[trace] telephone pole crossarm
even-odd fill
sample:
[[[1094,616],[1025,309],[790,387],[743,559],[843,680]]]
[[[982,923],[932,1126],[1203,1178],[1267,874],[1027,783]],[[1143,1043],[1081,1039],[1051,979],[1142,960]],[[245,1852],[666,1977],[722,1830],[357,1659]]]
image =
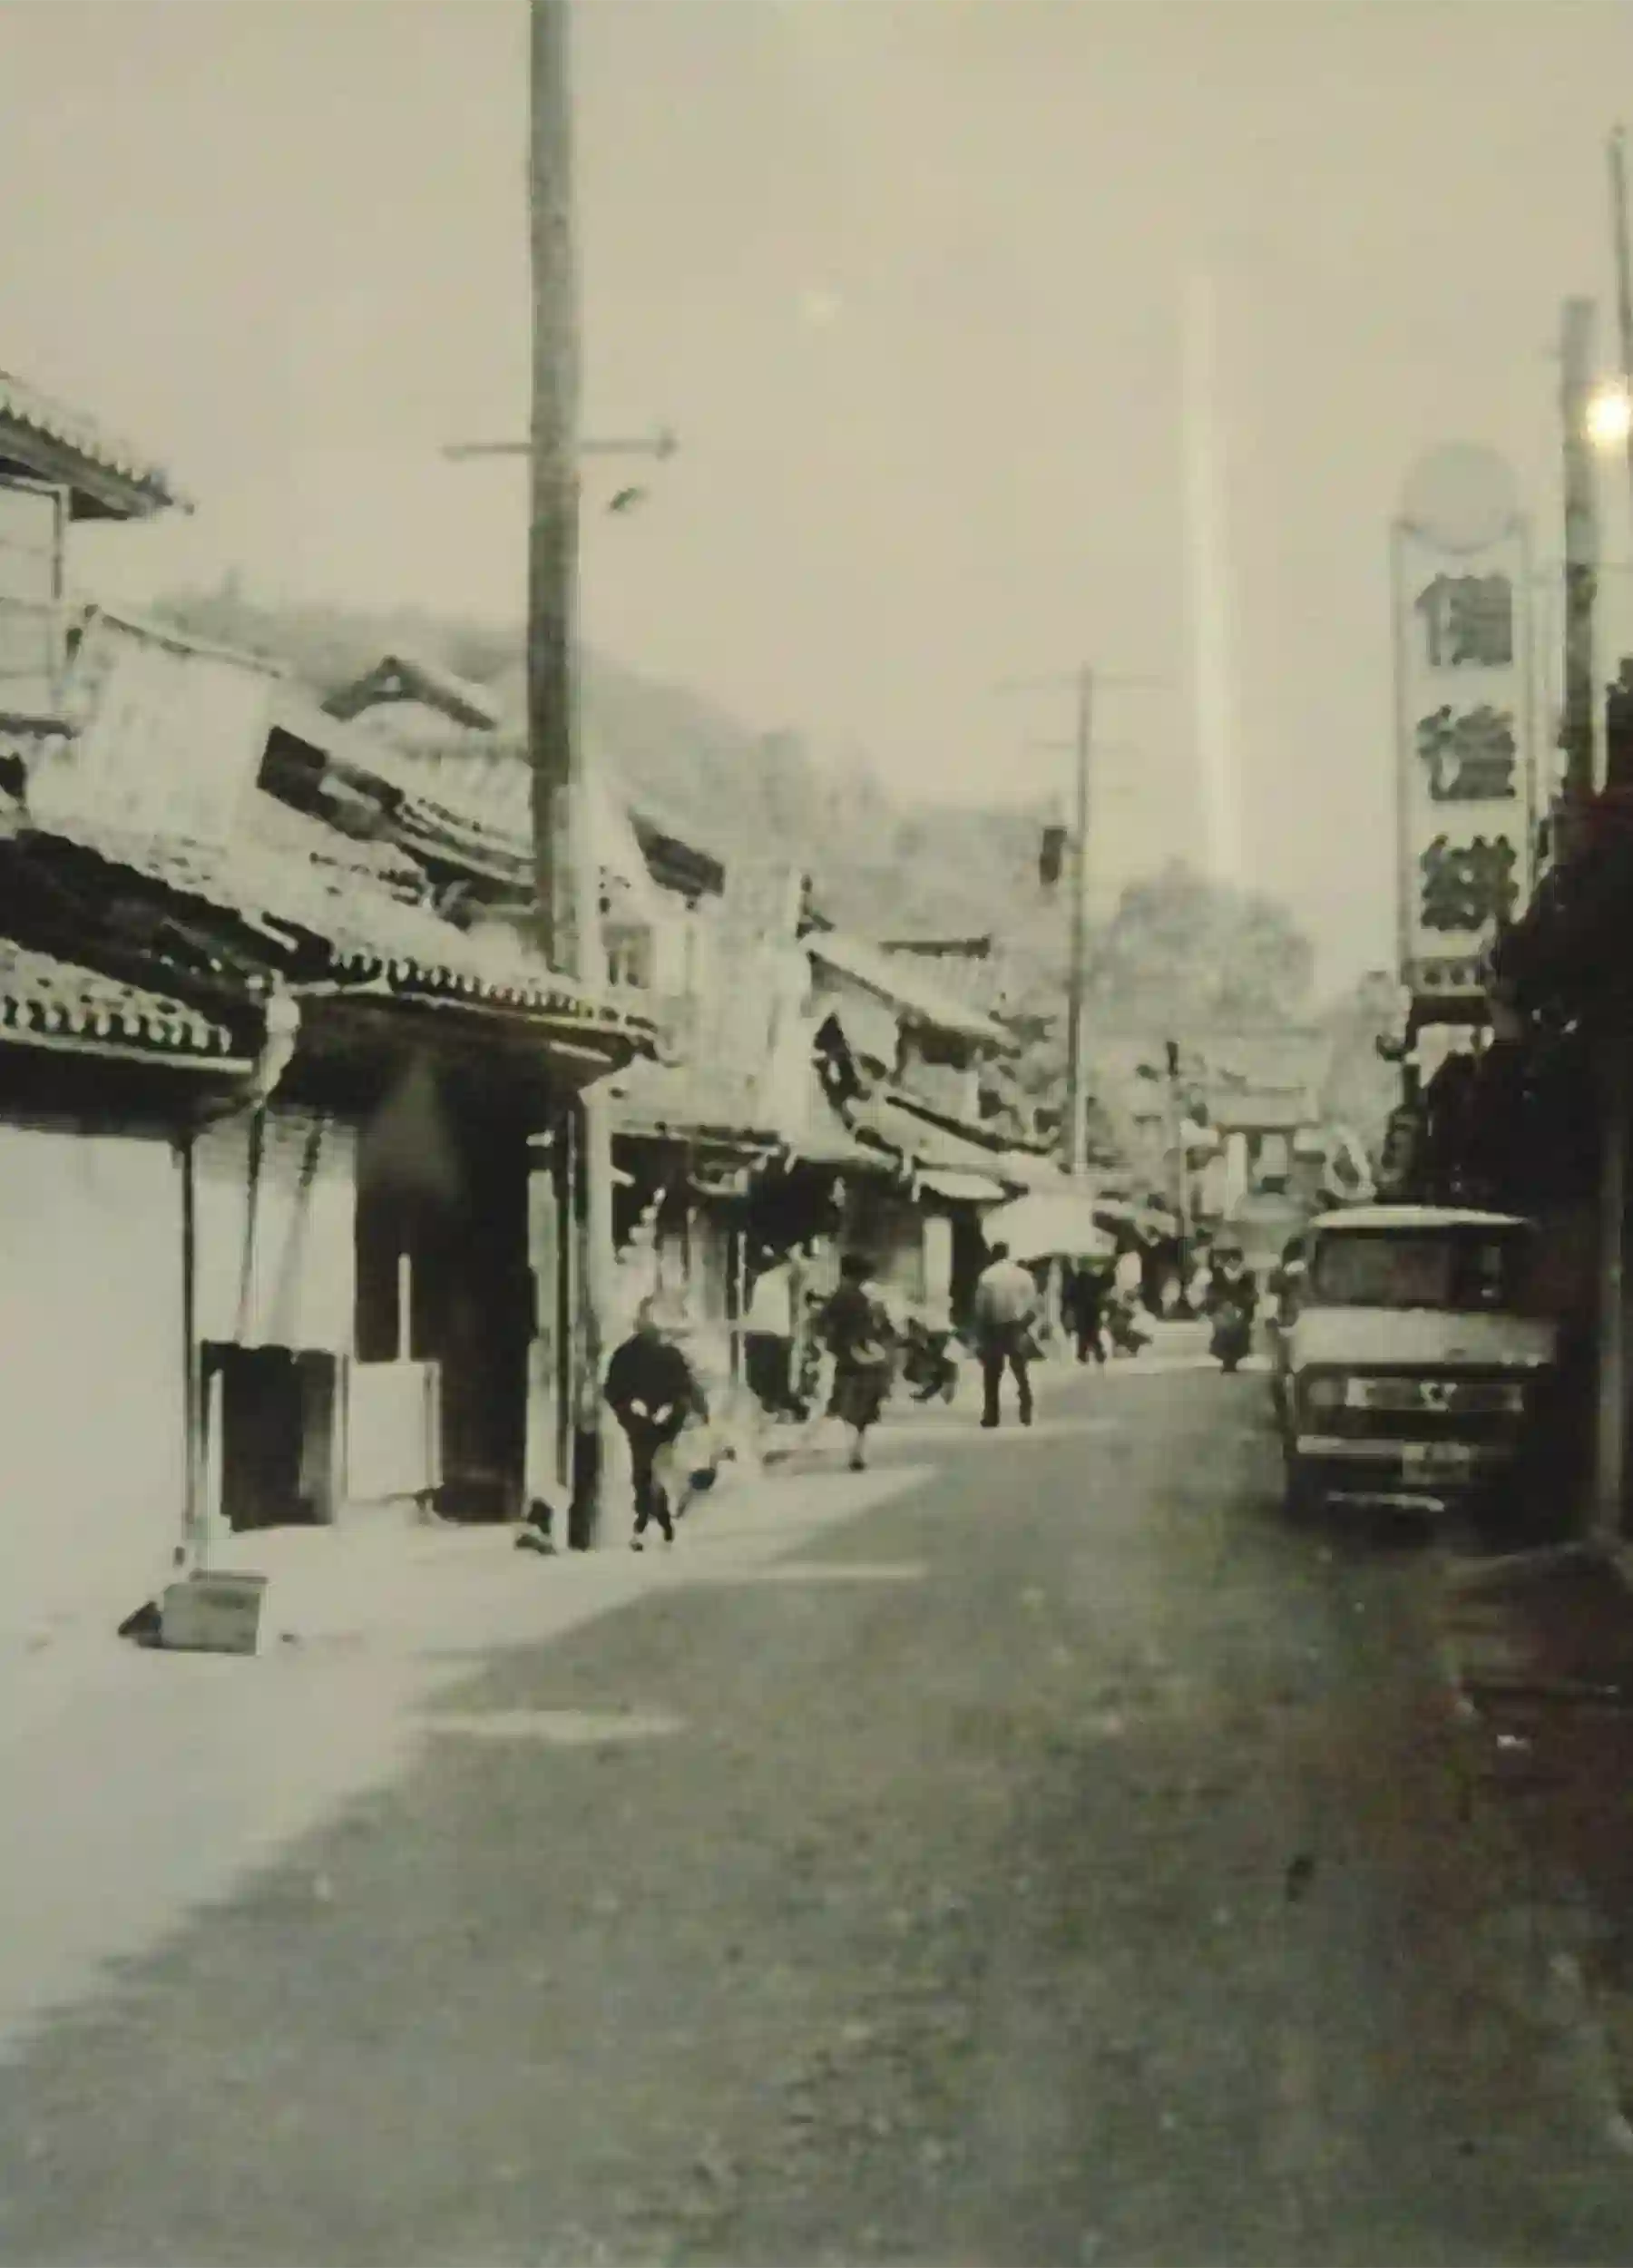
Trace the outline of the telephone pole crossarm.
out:
[[[581,438],[577,446],[578,456],[648,456],[662,463],[679,452],[679,441],[671,430],[664,427],[650,436],[630,438]],[[533,453],[533,441],[462,441],[445,445],[440,454],[446,462],[460,462],[487,458],[530,458]]]

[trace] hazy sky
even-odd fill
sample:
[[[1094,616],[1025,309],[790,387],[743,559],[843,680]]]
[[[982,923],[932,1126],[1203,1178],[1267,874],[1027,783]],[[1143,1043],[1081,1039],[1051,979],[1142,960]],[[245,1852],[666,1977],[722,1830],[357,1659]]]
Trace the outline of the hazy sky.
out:
[[[831,753],[864,747],[895,777],[958,796],[1042,794],[1064,771],[1065,699],[998,699],[995,680],[1096,663],[1184,681],[1178,337],[1182,279],[1204,260],[1221,275],[1236,664],[1254,879],[1291,899],[1335,975],[1389,956],[1393,738],[1384,531],[1407,461],[1433,440],[1489,440],[1521,465],[1546,555],[1557,551],[1553,345],[1561,295],[1608,296],[1603,136],[1620,94],[1633,112],[1633,5],[1608,0],[586,0],[577,42],[588,419],[593,433],[673,423],[683,443],[641,513],[610,520],[601,507],[627,468],[589,468],[585,628],[625,660],[715,695],[755,725],[801,727]],[[522,593],[523,467],[441,464],[444,441],[524,429],[526,370],[523,0],[0,0],[0,364],[58,389],[166,456],[201,504],[191,523],[100,538],[90,570],[126,596],[238,564],[252,590],[430,604],[513,619]],[[1101,780],[1098,854],[1108,875],[1197,840],[1190,724],[1180,694],[1108,697]],[[1611,548],[1630,554],[1619,484]]]

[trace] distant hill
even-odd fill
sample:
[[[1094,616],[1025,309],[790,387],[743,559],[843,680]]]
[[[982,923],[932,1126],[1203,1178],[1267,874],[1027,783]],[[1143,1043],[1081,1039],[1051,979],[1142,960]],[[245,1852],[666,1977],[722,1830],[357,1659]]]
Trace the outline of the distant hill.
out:
[[[649,800],[697,844],[723,856],[785,855],[811,873],[821,909],[836,923],[877,939],[991,934],[994,950],[969,976],[988,1005],[1028,1017],[1034,1035],[1021,1076],[1034,1094],[1058,1089],[1064,1060],[1063,975],[1067,947],[1067,893],[1039,879],[1040,823],[1012,808],[974,808],[897,797],[866,760],[823,765],[796,730],[757,730],[699,693],[659,681],[593,650],[584,657],[584,728],[593,748],[636,797]],[[1129,1031],[1276,1029],[1308,1017],[1313,962],[1310,946],[1276,902],[1226,891],[1176,865],[1132,885],[1091,940],[1090,1022]],[[523,705],[521,631],[409,611],[384,611],[257,602],[231,582],[212,591],[176,592],[152,610],[181,630],[276,660],[321,696],[360,676],[388,650],[416,652],[492,689],[502,706],[519,717]]]
[[[753,729],[700,694],[650,678],[593,650],[584,656],[584,728],[594,748],[629,788],[687,828],[698,846],[723,855],[786,854],[811,867],[824,907],[837,923],[873,934],[915,934],[1002,924],[1024,928],[1027,898],[1036,896],[1036,827],[1017,815],[904,803],[890,794],[875,768],[860,759],[838,769],[819,764],[797,732]],[[260,603],[230,584],[210,591],[174,592],[152,611],[181,630],[276,660],[322,696],[357,678],[386,650],[416,652],[491,689],[507,711],[523,712],[521,633],[420,613]]]

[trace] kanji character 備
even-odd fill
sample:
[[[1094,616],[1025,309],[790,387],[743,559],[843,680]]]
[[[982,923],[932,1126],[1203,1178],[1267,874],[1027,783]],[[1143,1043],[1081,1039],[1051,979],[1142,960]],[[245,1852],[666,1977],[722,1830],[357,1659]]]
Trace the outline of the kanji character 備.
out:
[[[1508,576],[1496,573],[1487,576],[1436,576],[1416,601],[1417,611],[1424,617],[1428,666],[1435,670],[1460,666],[1510,667],[1514,658],[1512,588]]]

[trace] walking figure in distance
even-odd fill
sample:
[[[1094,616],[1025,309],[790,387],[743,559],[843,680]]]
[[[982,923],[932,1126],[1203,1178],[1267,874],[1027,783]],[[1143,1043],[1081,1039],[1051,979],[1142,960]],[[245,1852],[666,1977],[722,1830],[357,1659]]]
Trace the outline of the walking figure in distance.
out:
[[[1105,1366],[1104,1313],[1107,1286],[1103,1274],[1093,1260],[1084,1258],[1072,1264],[1066,1282],[1061,1315],[1075,1343],[1077,1361],[1085,1365],[1091,1358],[1100,1367]]]
[[[1016,1383],[1020,1422],[1030,1427],[1034,1411],[1029,1369],[1033,1354],[1032,1326],[1040,1305],[1036,1284],[1029,1271],[1010,1257],[1007,1245],[998,1241],[991,1247],[992,1258],[976,1281],[973,1302],[974,1336],[983,1375],[983,1428],[993,1429],[1000,1424],[1000,1389],[1006,1366]]]
[[[603,1391],[624,1432],[630,1450],[635,1518],[632,1549],[642,1549],[646,1528],[655,1520],[667,1544],[675,1540],[671,1507],[653,1468],[660,1452],[678,1438],[689,1416],[707,1414],[701,1390],[681,1349],[663,1335],[657,1320],[654,1302],[649,1298],[640,1304],[632,1334],[613,1352]]]
[[[853,1436],[850,1470],[865,1469],[865,1434],[879,1417],[891,1383],[894,1328],[881,1303],[870,1287],[868,1264],[861,1255],[846,1254],[841,1263],[841,1282],[823,1308],[822,1334],[834,1361],[833,1387],[827,1414],[837,1417]]]

